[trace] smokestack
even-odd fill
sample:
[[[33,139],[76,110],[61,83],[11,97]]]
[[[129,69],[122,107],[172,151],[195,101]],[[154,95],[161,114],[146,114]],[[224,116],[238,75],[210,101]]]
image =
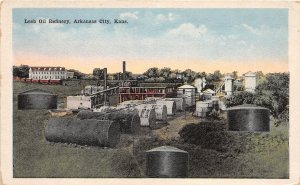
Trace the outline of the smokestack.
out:
[[[123,81],[127,80],[126,79],[126,61],[123,61]]]

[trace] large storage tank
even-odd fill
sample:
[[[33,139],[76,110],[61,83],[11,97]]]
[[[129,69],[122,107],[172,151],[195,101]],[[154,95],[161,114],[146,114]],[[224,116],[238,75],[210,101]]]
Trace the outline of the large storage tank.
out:
[[[93,109],[93,112],[112,112],[116,111],[117,107],[111,106],[101,106],[101,107],[97,109]]]
[[[117,106],[117,109],[120,110],[127,112],[133,112],[131,111],[137,112],[140,118],[141,126],[153,128],[157,127],[156,126],[156,113],[154,108],[152,107],[144,107],[141,103],[141,105],[132,106],[129,104],[125,105],[121,105]]]
[[[153,109],[155,110],[156,116],[156,120],[163,121],[161,122],[166,123],[167,121],[167,109],[166,105],[150,104],[144,104],[137,106],[141,108]]]
[[[77,118],[80,119],[89,119],[106,120],[110,120],[118,122],[120,126],[120,129],[121,133],[138,134],[140,131],[140,118],[138,114],[139,113],[121,111],[115,112],[106,113],[104,112],[93,112],[86,110],[82,110],[77,114]]]
[[[257,78],[256,73],[250,71],[248,72],[244,75],[245,77],[245,89],[246,91],[254,93],[257,85]]]
[[[158,100],[162,100],[164,98],[160,97],[147,97],[143,100],[146,100],[143,102],[153,104],[154,103]]]
[[[186,107],[186,102],[184,98],[166,98],[163,100],[170,101],[174,101],[176,104],[176,110],[179,111],[184,111]]]
[[[202,118],[206,118],[208,114],[212,111],[212,107],[213,105],[211,101],[197,101],[196,104],[196,108],[195,115],[198,117]]]
[[[188,177],[188,166],[189,161],[188,152],[179,149],[174,147],[168,146],[160,146],[162,147],[155,148],[150,150],[146,152],[146,174],[148,177],[163,178],[181,178]]]
[[[184,98],[185,98],[186,102],[186,106],[188,107],[196,105],[195,104],[196,98],[195,100],[196,92],[196,88],[194,86],[188,85],[184,85],[179,87],[178,88],[177,93],[177,97]]]
[[[157,100],[156,103],[158,105],[165,105],[167,108],[167,114],[168,116],[172,116],[176,114],[176,105],[175,101],[159,100]]]
[[[253,131],[251,132],[260,131],[270,131],[270,113],[269,109],[262,107],[254,105],[244,104],[246,105],[241,105],[233,107],[231,107],[227,109],[227,113],[229,129],[231,131]]]
[[[48,141],[52,142],[69,143],[73,143],[81,145],[91,145],[105,147],[115,147],[120,139],[120,130],[119,123],[114,121],[106,120],[87,119],[83,120],[76,119],[70,118],[51,118],[47,123],[45,129],[45,136]]]
[[[18,96],[18,109],[57,109],[57,95],[51,93],[51,92],[39,89],[33,89],[20,93]]]

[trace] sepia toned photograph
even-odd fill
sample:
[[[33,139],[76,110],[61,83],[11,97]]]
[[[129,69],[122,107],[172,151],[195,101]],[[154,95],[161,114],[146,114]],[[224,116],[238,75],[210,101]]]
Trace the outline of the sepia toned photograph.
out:
[[[139,8],[129,9],[107,8],[85,9],[15,8],[13,12],[13,171],[13,177],[58,177],[159,178],[253,178],[280,179],[289,178],[289,81],[288,58],[288,9],[171,9]]]

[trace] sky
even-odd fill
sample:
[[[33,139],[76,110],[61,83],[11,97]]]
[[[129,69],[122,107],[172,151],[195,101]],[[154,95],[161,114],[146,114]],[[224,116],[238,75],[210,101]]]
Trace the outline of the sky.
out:
[[[26,64],[32,66],[63,66],[69,69],[76,69],[86,73],[92,73],[93,68],[102,68],[107,67],[109,73],[122,71],[122,61],[127,61],[127,70],[136,73],[142,73],[151,67],[169,67],[180,70],[191,69],[198,72],[212,72],[216,70],[223,72],[238,71],[242,73],[247,71],[288,72],[288,9],[282,9],[183,9],[143,8],[132,9],[123,8],[113,9],[109,8],[93,9],[39,9],[19,8],[13,10],[13,43],[14,65]],[[112,24],[77,24],[72,22],[76,19],[84,19],[93,20],[106,19],[111,20]],[[38,23],[38,19],[69,19],[72,24],[44,23]],[[114,19],[128,20],[128,24],[113,24]],[[35,19],[37,23],[24,23],[24,19]]]

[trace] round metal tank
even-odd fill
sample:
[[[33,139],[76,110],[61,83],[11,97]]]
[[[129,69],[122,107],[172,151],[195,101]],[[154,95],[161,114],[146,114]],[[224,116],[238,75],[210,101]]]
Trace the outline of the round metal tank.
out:
[[[181,178],[188,177],[188,163],[189,161],[188,152],[179,149],[174,147],[168,146],[160,146],[162,147],[155,148],[150,150],[146,152],[146,174],[148,177],[163,178]]]
[[[118,122],[120,126],[120,129],[121,133],[138,134],[140,131],[140,118],[138,114],[138,113],[122,111],[106,113],[102,112],[93,112],[86,110],[82,110],[77,114],[77,118],[80,119],[89,119],[106,120],[110,120]]]
[[[260,132],[266,132],[270,131],[270,113],[269,109],[262,107],[254,105],[244,104],[246,105],[241,105],[233,107],[231,107],[227,109],[228,128],[230,131],[241,131]]]
[[[211,111],[212,107],[212,103],[208,101],[197,101],[196,104],[196,110],[195,115],[198,117],[204,118],[208,116],[206,115]]]
[[[161,122],[166,123],[167,121],[167,109],[166,105],[149,104],[148,104],[143,104],[138,106],[139,108],[154,109],[155,109],[156,116],[156,120],[163,121]]]
[[[167,114],[168,116],[172,116],[176,114],[176,105],[175,101],[161,100],[157,100],[156,103],[158,105],[166,105],[167,109]]]
[[[186,103],[184,98],[166,98],[163,100],[170,101],[174,101],[176,104],[176,110],[179,111],[184,111],[186,106]]]
[[[104,120],[88,119],[82,120],[71,118],[51,118],[47,123],[45,129],[45,136],[47,141],[54,142],[69,143],[73,143],[81,145],[91,145],[105,147],[115,147],[120,139],[120,129],[119,124],[120,123],[108,120]]]
[[[18,109],[57,109],[57,95],[53,94],[50,92],[44,90],[38,89],[34,89],[27,91],[23,92],[18,95]]]

